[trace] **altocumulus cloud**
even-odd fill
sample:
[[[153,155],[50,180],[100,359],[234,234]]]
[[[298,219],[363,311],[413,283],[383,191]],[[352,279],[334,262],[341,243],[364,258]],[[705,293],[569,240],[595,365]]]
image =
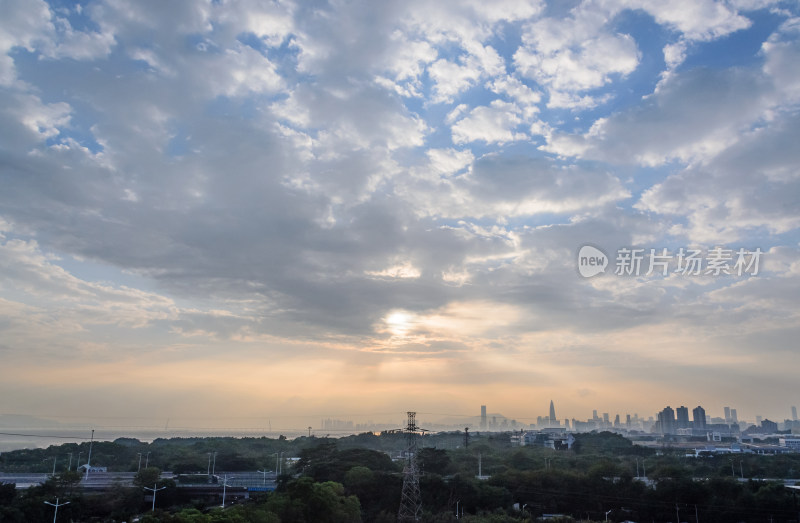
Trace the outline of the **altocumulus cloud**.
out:
[[[229,377],[249,359],[270,359],[288,376],[317,376],[323,385],[343,371],[376,388],[375,400],[395,401],[397,387],[413,382],[424,398],[440,392],[444,408],[463,409],[485,395],[498,401],[510,380],[519,396],[561,388],[565,405],[578,408],[589,389],[601,401],[627,401],[639,409],[679,382],[692,394],[703,394],[697,375],[719,383],[752,375],[775,393],[788,392],[797,357],[783,350],[799,326],[797,315],[786,310],[800,288],[797,272],[800,158],[796,152],[800,13],[795,2],[629,1],[550,3],[536,1],[470,2],[178,2],[99,0],[82,4],[5,1],[0,31],[0,342],[16,387],[31,391],[39,380],[23,376],[61,353],[78,364],[91,358],[140,370],[146,353],[185,362],[205,377],[222,353],[232,360]],[[766,260],[758,277],[579,278],[574,255],[585,242],[613,251],[622,246],[762,248]],[[631,387],[652,366],[660,364],[639,404],[607,385],[606,377]],[[781,356],[765,362],[742,341],[762,337],[761,349]],[[303,400],[325,406],[321,384]],[[358,399],[345,387],[329,401]],[[174,386],[193,391],[201,383],[186,379]],[[298,353],[315,362],[301,369]],[[539,385],[518,383],[536,375]],[[148,374],[154,380],[173,366]],[[460,389],[479,382],[482,391]]]

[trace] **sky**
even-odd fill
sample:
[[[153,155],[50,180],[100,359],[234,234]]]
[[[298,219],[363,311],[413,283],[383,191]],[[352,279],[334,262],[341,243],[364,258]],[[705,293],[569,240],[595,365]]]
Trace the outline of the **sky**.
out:
[[[593,411],[651,416],[666,405],[702,406],[715,417],[730,405],[744,418],[786,419],[800,400],[800,146],[800,8],[795,1],[748,0],[418,1],[88,1],[0,0],[0,294],[0,412],[106,425],[216,427],[319,425],[320,418],[401,420],[409,409],[427,417],[479,415],[480,407],[523,421],[546,415],[552,398],[560,418],[587,419]],[[580,252],[592,254],[599,266],[582,266]]]

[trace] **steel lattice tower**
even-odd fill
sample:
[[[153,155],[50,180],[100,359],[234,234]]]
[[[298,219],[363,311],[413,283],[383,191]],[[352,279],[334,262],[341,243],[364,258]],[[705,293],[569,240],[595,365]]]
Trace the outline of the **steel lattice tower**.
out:
[[[407,461],[403,473],[404,477],[402,491],[400,507],[398,515],[398,523],[419,521],[421,516],[421,498],[419,484],[419,470],[417,464],[417,433],[420,429],[416,426],[415,417],[417,412],[407,412],[408,416],[408,422],[405,431],[407,435],[408,444],[407,449]]]

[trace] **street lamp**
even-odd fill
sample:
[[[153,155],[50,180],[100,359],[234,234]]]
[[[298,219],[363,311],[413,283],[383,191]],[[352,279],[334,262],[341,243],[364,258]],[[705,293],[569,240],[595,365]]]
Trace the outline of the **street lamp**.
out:
[[[224,508],[225,507],[225,503],[226,491],[228,476],[226,475],[228,474],[224,475],[223,486],[223,494],[222,503],[221,507]],[[232,476],[231,479],[233,479]]]
[[[153,496],[152,503],[151,512],[155,511],[154,510],[155,501],[156,497],[156,492],[161,490],[166,489],[166,486],[159,488],[157,488],[157,483],[154,483],[154,487],[152,488],[146,487],[142,487],[146,490],[149,490],[153,492]]]
[[[256,471],[263,474],[263,485],[266,486],[266,476],[268,472],[267,470],[260,470]]]
[[[89,480],[88,479],[91,460],[91,456],[93,445],[93,436],[95,431],[96,430],[92,429],[91,434],[90,447],[87,462],[87,466],[85,479]]]
[[[142,454],[141,452],[136,454],[139,456],[138,463],[137,473],[141,471],[141,464]]]
[[[52,476],[55,476],[56,468],[57,456],[56,456],[51,459],[53,459],[53,465]],[[45,461],[52,458],[45,458],[43,461]]]
[[[148,468],[149,464],[149,456],[151,452],[149,450],[146,454],[145,464],[145,468]]]
[[[54,516],[53,523],[57,522],[56,521],[58,509],[61,505],[62,506],[69,504],[71,502],[59,503],[59,499],[57,496],[56,502],[55,504],[45,501],[44,503],[52,506],[55,507],[55,511]]]
[[[614,510],[612,509],[608,510],[610,511],[605,512],[605,521],[608,521],[608,515]]]

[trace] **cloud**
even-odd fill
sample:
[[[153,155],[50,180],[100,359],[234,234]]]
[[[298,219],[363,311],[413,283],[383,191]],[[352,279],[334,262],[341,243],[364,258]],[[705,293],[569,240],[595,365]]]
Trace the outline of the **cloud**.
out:
[[[800,164],[800,156],[791,145],[800,130],[800,116],[794,114],[779,119],[745,136],[704,164],[688,168],[670,176],[644,192],[636,207],[654,213],[685,216],[687,224],[676,224],[671,230],[672,234],[684,236],[695,242],[704,244],[731,243],[748,238],[755,230],[764,229],[776,235],[797,229],[800,224],[798,204],[793,196],[800,188],[800,174],[797,169]]]
[[[496,99],[488,106],[475,107],[465,118],[458,121],[452,126],[453,142],[459,144],[475,141],[483,141],[487,143],[503,143],[518,140],[524,140],[527,136],[523,133],[518,133],[513,130],[523,121],[518,115],[518,110],[516,106]]]
[[[593,21],[573,20],[558,23],[547,20],[541,20],[528,27],[523,37],[524,46],[519,49],[514,56],[515,66],[521,75],[535,80],[550,90],[550,107],[572,107],[575,103],[565,103],[570,94],[598,88],[610,82],[613,75],[625,76],[635,70],[639,62],[639,57],[635,42],[629,35],[595,32],[598,28],[593,26]],[[579,27],[568,27],[573,24]]]
[[[783,374],[796,362],[782,349],[797,322],[785,308],[795,288],[798,159],[793,140],[798,134],[797,15],[790,6],[765,18],[744,11],[771,7],[754,2],[574,2],[568,5],[510,0],[490,5],[476,1],[381,3],[135,2],[100,0],[80,9],[14,2],[0,26],[0,303],[1,349],[15,361],[4,373],[29,392],[58,373],[52,366],[26,381],[19,376],[58,353],[70,354],[70,372],[94,357],[104,361],[79,375],[117,372],[135,394],[140,372],[155,381],[187,367],[199,373],[175,385],[187,396],[207,388],[224,362],[224,377],[265,358],[280,368],[287,391],[300,379],[317,380],[312,397],[337,380],[332,372],[353,376],[354,386],[380,391],[380,401],[393,402],[412,373],[422,401],[432,395],[460,405],[509,396],[510,381],[521,398],[581,382],[597,402],[625,399],[607,381],[641,385],[625,373],[694,357],[699,361],[681,367],[687,386],[723,364],[727,376],[746,376],[756,357],[738,342],[736,359],[725,361],[726,329],[752,341],[762,333],[783,367],[767,362],[757,372]],[[610,275],[585,281],[576,274],[574,256],[580,245],[665,247],[733,242],[770,252],[760,279],[623,278]],[[282,403],[328,406],[364,395],[344,389],[332,399],[280,397]],[[652,397],[674,389],[675,380],[660,366]],[[760,49],[753,57],[727,52],[734,32],[741,48]],[[248,366],[246,385],[258,383],[263,366]],[[142,352],[169,360],[149,371]],[[765,19],[778,27],[764,40]]]
[[[701,161],[713,156],[734,143],[740,133],[766,116],[766,111],[771,103],[771,88],[756,71],[739,69],[715,70],[699,68],[667,77],[642,104],[621,112],[597,120],[587,132],[581,135],[554,133],[542,149],[558,154],[616,162],[655,166],[674,160],[686,162]]]

